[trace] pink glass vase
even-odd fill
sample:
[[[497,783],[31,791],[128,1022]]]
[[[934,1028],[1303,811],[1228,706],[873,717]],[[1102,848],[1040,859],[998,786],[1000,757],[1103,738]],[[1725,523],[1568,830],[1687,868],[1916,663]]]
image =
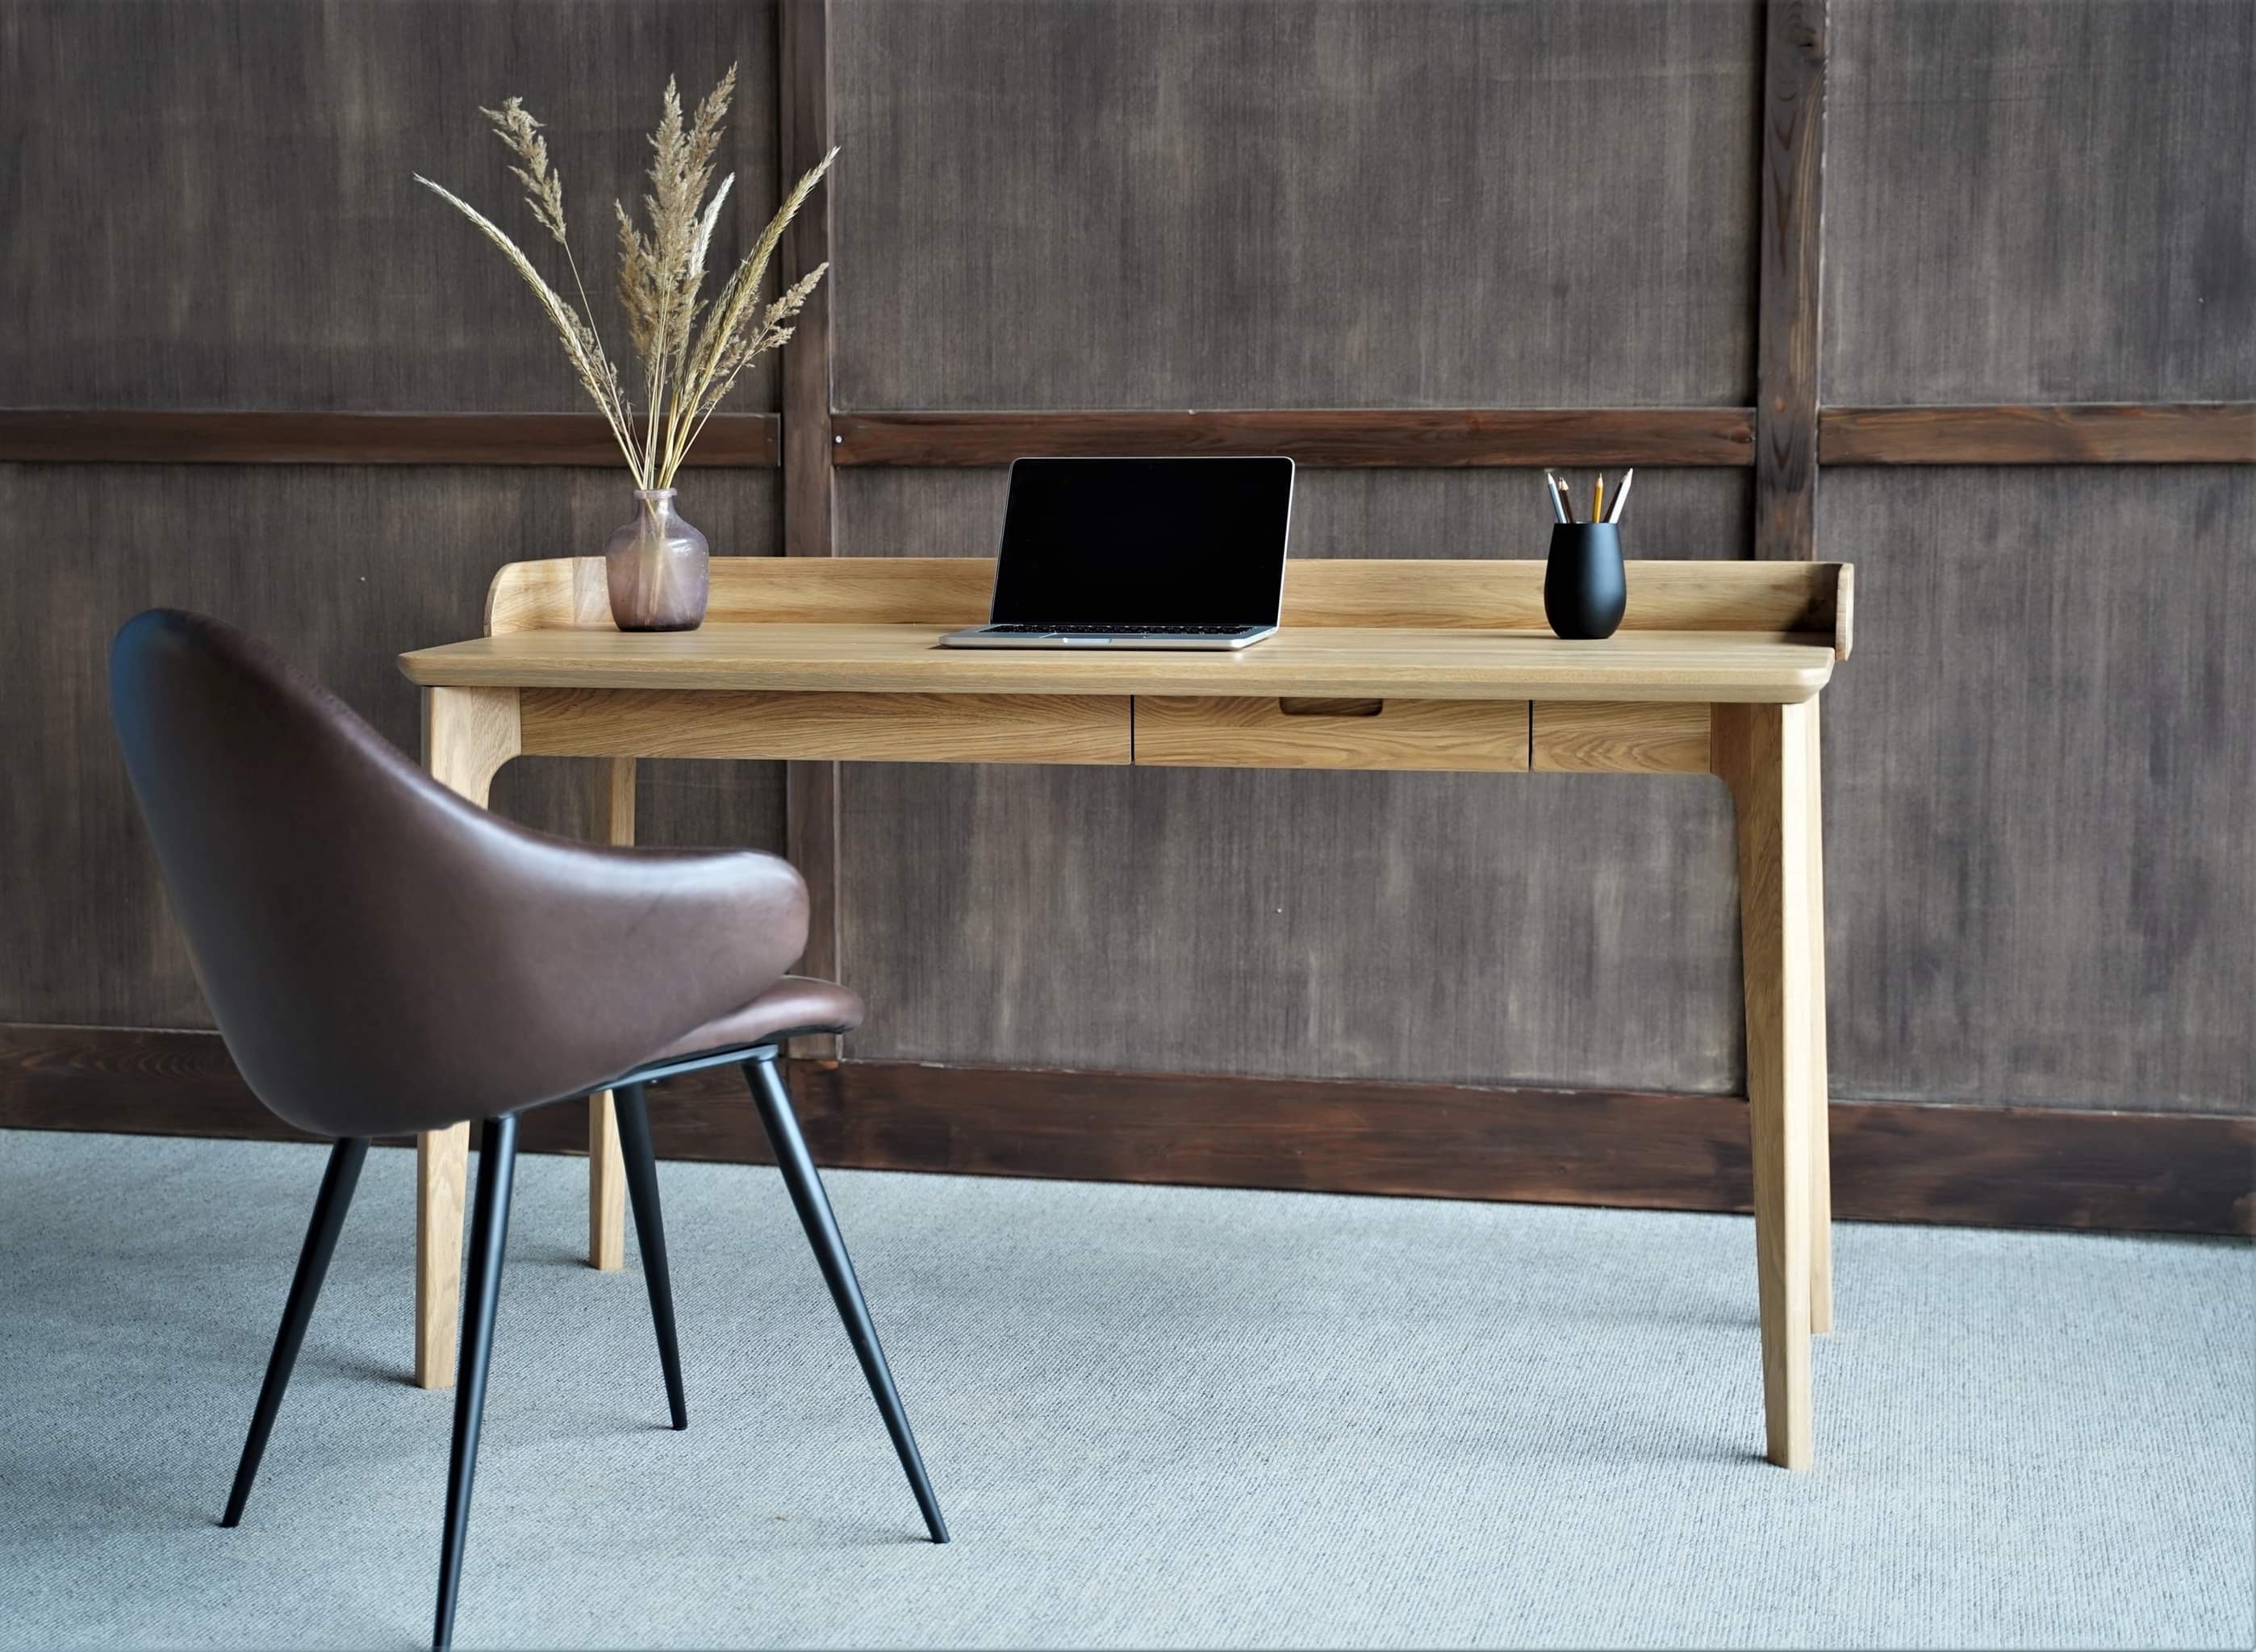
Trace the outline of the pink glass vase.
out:
[[[611,534],[605,548],[608,594],[614,623],[621,631],[673,631],[695,629],[702,623],[708,605],[709,549],[704,534],[674,513],[674,489],[636,489],[637,516]]]

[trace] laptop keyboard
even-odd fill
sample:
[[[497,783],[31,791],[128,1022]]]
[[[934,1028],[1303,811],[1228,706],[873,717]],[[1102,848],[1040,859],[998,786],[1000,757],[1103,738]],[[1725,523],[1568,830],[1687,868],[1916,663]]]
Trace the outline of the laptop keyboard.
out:
[[[1021,623],[995,623],[983,628],[989,634],[1012,635],[1132,635],[1153,636],[1217,636],[1235,635],[1251,628],[1245,625],[1159,625],[1124,622],[1114,624],[1076,624],[1045,625]]]

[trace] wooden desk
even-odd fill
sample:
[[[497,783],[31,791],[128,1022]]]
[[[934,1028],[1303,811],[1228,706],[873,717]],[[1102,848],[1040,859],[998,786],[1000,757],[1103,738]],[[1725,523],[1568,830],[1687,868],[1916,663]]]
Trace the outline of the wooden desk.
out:
[[[984,620],[994,566],[984,559],[716,559],[707,626],[694,634],[623,635],[610,628],[600,559],[511,564],[493,582],[485,637],[402,656],[403,671],[424,690],[426,762],[445,784],[483,804],[494,772],[518,754],[603,758],[607,840],[631,842],[635,759],[680,757],[1716,774],[1731,788],[1738,824],[1764,1394],[1770,1460],[1796,1469],[1811,1461],[1810,1334],[1831,1328],[1817,694],[1850,648],[1851,569],[1840,564],[1632,562],[1625,628],[1605,643],[1565,643],[1549,636],[1540,608],[1540,561],[1303,561],[1290,565],[1282,634],[1241,654],[944,650],[941,633]],[[453,1381],[468,1127],[425,1136],[419,1153],[418,1378],[427,1388]],[[590,1107],[591,1262],[616,1268],[623,1252],[623,1189],[609,1096]]]

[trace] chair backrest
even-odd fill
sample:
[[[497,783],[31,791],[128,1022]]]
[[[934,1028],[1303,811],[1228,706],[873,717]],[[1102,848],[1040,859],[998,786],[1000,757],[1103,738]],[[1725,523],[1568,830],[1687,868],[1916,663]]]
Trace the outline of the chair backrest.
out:
[[[417,1131],[581,1093],[772,985],[805,944],[806,889],[786,862],[751,852],[692,854],[601,848],[531,833],[476,808],[433,781],[340,701],[261,644],[215,620],[155,609],[126,623],[110,650],[111,708],[130,774],[215,1020],[254,1093],[278,1114],[319,1134],[354,1135]]]

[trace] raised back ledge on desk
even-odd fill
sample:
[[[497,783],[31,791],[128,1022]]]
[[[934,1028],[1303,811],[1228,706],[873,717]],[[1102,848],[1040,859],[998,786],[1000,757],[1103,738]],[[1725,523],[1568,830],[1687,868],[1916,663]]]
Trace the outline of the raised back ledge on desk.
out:
[[[985,558],[714,558],[708,616],[711,622],[973,625],[987,619],[995,563]],[[1283,616],[1285,626],[1544,630],[1541,559],[1314,559],[1288,563]],[[1627,564],[1630,600],[1624,630],[1759,633],[1829,643],[1837,661],[1851,653],[1853,567],[1847,564],[1735,560],[1648,560]],[[603,559],[585,557],[508,564],[490,588],[485,619],[489,636],[537,629],[610,629]]]

